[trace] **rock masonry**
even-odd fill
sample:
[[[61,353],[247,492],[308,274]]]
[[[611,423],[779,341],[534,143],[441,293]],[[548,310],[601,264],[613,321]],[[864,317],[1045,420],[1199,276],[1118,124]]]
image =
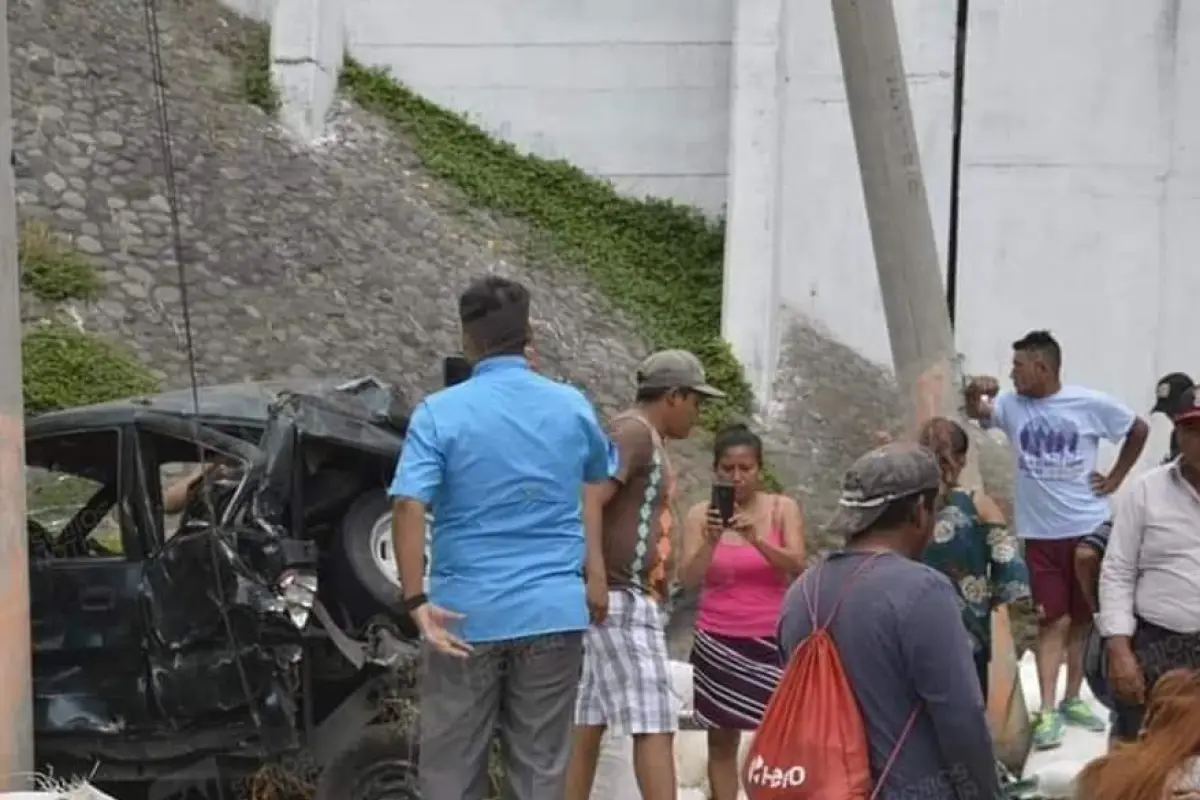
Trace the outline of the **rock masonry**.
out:
[[[176,260],[142,3],[137,0],[11,0],[9,12],[20,216],[44,220],[96,263],[108,289],[99,301],[72,310],[89,330],[124,341],[170,386],[186,385],[189,364],[183,342],[183,290],[187,292],[199,379],[209,383],[304,375],[376,373],[416,396],[438,387],[441,356],[457,350],[456,295],[471,278],[489,270],[521,279],[533,290],[539,349],[546,370],[585,387],[604,413],[612,412],[630,399],[633,367],[648,349],[629,324],[568,265],[527,264],[522,225],[467,208],[454,192],[430,179],[406,144],[370,115],[345,101],[337,104],[326,137],[315,145],[293,142],[268,116],[237,98],[235,70],[219,49],[248,24],[209,0],[158,3],[187,281],[181,288]],[[788,334],[775,404],[765,421],[770,458],[789,490],[804,500],[816,544],[829,545],[818,530],[834,508],[836,484],[849,461],[871,447],[873,432],[895,426],[895,392],[886,373],[798,320]],[[711,460],[705,436],[675,447],[685,502],[706,496]]]

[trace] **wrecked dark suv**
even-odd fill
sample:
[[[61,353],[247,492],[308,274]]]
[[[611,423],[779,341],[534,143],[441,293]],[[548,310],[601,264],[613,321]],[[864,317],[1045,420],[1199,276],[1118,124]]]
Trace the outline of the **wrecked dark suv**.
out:
[[[416,652],[413,624],[392,611],[398,585],[390,547],[388,485],[404,436],[410,407],[393,388],[371,377],[354,381],[243,384],[174,393],[48,413],[26,421],[26,444],[36,739],[39,763],[59,774],[93,774],[96,782],[152,784],[159,798],[189,796],[168,787],[226,780],[293,753],[325,772],[316,797],[352,800],[416,797],[413,751],[402,730],[379,724],[383,698],[395,693]],[[221,478],[201,483],[205,513],[170,514],[163,496],[179,476],[212,461],[222,464]]]

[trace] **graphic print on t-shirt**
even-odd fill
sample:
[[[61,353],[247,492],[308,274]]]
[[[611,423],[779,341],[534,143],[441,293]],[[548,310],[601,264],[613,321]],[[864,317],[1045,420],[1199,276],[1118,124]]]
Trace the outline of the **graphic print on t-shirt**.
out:
[[[1084,477],[1088,460],[1080,450],[1082,434],[1078,424],[1070,418],[1058,415],[1032,417],[1020,428],[1017,438],[1019,451],[1018,464],[1023,474],[1040,481],[1077,481]]]

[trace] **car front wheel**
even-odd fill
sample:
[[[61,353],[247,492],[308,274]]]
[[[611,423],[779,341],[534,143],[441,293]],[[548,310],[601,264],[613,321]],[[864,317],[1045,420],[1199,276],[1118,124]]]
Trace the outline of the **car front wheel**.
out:
[[[362,495],[351,504],[343,518],[333,549],[335,558],[343,567],[339,570],[354,583],[353,595],[365,595],[369,604],[376,607],[391,608],[395,607],[402,588],[392,540],[392,504],[384,490],[375,490]],[[428,574],[428,545],[426,551],[426,577]],[[427,516],[427,541],[431,517]]]
[[[416,746],[405,730],[385,725],[375,725],[365,729],[348,743],[320,774],[313,800],[421,800]]]

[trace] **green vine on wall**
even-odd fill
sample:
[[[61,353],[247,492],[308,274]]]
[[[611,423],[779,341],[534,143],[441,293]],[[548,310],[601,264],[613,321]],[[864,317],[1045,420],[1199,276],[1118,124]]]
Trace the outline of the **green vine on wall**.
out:
[[[22,341],[22,380],[25,411],[30,414],[112,400],[158,390],[158,382],[133,354],[124,349],[52,318],[25,331]],[[49,304],[92,300],[100,294],[104,285],[92,264],[81,254],[62,243],[44,223],[32,222],[22,225],[18,247],[22,289],[34,298]]]
[[[26,414],[35,414],[62,408],[103,402],[157,391],[158,383],[134,355],[115,345],[61,322],[49,322],[29,330],[22,339],[23,392]]]
[[[225,43],[217,49],[232,61],[236,77],[236,91],[241,100],[259,108],[269,115],[274,115],[280,105],[280,96],[272,75],[272,64],[270,50],[270,27],[260,23],[248,23],[248,31],[235,41]]]
[[[659,199],[635,200],[618,195],[611,186],[567,163],[521,154],[512,145],[497,141],[465,119],[434,105],[393,80],[385,71],[367,68],[348,59],[341,74],[342,86],[359,105],[379,115],[407,137],[429,172],[453,184],[473,203],[529,222],[562,259],[583,266],[592,282],[619,308],[628,313],[655,348],[687,348],[703,360],[710,382],[728,394],[728,401],[713,404],[705,411],[704,426],[713,430],[726,420],[744,415],[750,406],[751,393],[740,366],[720,334],[724,240],[722,224],[709,221],[694,209]]]
[[[347,57],[340,78],[341,86],[358,105],[381,116],[409,141],[427,170],[458,188],[471,203],[527,221],[553,253],[569,263],[578,264],[615,306],[628,314],[656,349],[685,348],[703,360],[709,381],[728,395],[726,400],[706,405],[701,424],[710,431],[747,414],[753,398],[741,366],[720,334],[724,252],[724,223],[707,220],[698,210],[654,197],[638,200],[618,195],[612,186],[563,161],[554,161],[519,153],[513,145],[495,139],[466,119],[423,99],[381,69],[368,68]],[[779,490],[779,481],[768,467],[764,481],[771,490]]]

